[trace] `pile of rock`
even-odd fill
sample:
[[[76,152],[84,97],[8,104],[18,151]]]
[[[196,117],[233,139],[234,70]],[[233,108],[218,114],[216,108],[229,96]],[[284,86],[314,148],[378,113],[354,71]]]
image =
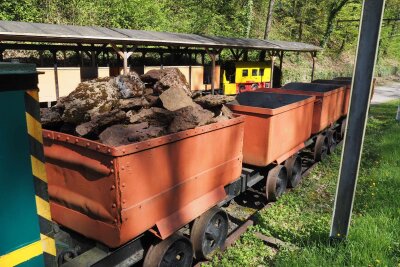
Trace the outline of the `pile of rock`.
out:
[[[184,75],[177,68],[172,69],[152,70],[141,76],[134,72],[126,76],[119,76],[115,78],[100,78],[82,83],[66,97],[60,99],[56,105],[50,108],[41,109],[41,120],[44,128],[67,133],[99,141],[107,145],[116,146],[129,144],[189,129],[232,118],[232,113],[224,104],[234,99],[233,97],[218,95],[209,95],[203,96],[198,93],[192,93]]]

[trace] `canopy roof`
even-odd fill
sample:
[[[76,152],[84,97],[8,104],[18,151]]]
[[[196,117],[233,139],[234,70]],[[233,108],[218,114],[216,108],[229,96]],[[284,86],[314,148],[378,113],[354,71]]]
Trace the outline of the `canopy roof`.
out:
[[[48,42],[49,43],[68,43],[91,44],[100,44],[133,45],[162,46],[216,48],[254,49],[261,50],[292,51],[315,52],[323,49],[313,45],[297,42],[291,42],[267,40],[243,38],[233,38],[177,33],[160,32],[139,30],[120,29],[101,27],[77,26],[35,23],[8,21],[0,21],[0,41]]]

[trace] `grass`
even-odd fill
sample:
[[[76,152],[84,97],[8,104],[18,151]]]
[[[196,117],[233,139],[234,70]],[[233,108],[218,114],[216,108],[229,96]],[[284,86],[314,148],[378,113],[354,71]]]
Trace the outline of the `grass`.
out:
[[[371,107],[366,136],[351,225],[349,235],[346,241],[330,245],[328,240],[332,211],[340,160],[341,151],[337,151],[327,161],[322,163],[304,180],[299,188],[285,195],[274,205],[270,208],[257,213],[257,224],[247,231],[245,235],[232,247],[223,254],[216,255],[210,263],[204,266],[400,266],[400,124],[394,120],[399,102],[393,102]],[[299,249],[291,250],[285,249],[273,250],[253,235],[257,231],[269,236],[273,236],[296,245]]]

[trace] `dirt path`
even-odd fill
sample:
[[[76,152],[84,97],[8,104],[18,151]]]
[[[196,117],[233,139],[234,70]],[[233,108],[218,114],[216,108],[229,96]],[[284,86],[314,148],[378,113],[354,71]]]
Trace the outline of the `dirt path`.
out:
[[[396,82],[391,82],[382,86],[378,86],[375,88],[375,92],[371,103],[374,104],[378,104],[393,100],[400,99],[400,83]]]

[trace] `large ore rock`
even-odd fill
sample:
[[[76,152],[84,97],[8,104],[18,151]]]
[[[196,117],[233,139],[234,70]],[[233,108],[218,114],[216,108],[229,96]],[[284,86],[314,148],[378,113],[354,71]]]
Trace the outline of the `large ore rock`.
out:
[[[170,111],[174,111],[190,106],[198,106],[181,88],[175,87],[173,87],[163,92],[159,97],[165,109],[169,110]]]
[[[115,85],[114,80],[109,78],[99,78],[96,79],[80,83],[78,87],[66,97],[63,100],[64,112],[62,118],[64,122],[76,125],[89,121],[96,115],[109,112],[113,109],[118,106],[120,94],[118,89]]]
[[[200,105],[204,108],[210,108],[219,107],[222,105],[235,100],[235,97],[233,96],[221,95],[206,95],[204,96],[198,97],[194,99],[195,102]]]
[[[186,95],[191,96],[191,92],[189,84],[184,76],[181,71],[177,68],[166,68],[168,69],[152,70],[148,71],[147,73],[141,76],[141,78],[144,82],[152,84],[155,91],[161,93],[166,90],[172,88],[179,88],[184,91]]]
[[[127,119],[126,113],[124,111],[118,110],[112,110],[110,112],[94,116],[91,121],[78,125],[75,130],[78,135],[81,136],[89,136],[95,138],[94,136],[96,136],[102,131],[109,126],[116,124],[125,122]]]
[[[154,70],[150,70],[144,74],[140,77],[143,82],[148,83],[153,85],[161,79],[164,74],[163,69],[152,69]]]
[[[127,75],[121,75],[115,78],[115,82],[121,94],[122,98],[127,99],[125,98],[138,97],[144,95],[145,85],[141,80],[140,77],[136,72],[131,72]]]
[[[136,123],[147,122],[152,125],[155,126],[162,126],[162,127],[166,126],[170,124],[173,118],[173,113],[167,110],[161,108],[153,107],[148,109],[142,108],[137,114],[133,111],[129,111],[127,114],[130,123]]]
[[[59,110],[50,108],[42,108],[41,107],[40,112],[41,121],[43,128],[48,129],[56,130],[58,128],[62,126],[63,122]]]
[[[175,133],[177,132],[195,128],[196,127],[205,125],[211,123],[214,116],[214,113],[208,110],[203,109],[199,106],[188,106],[174,112],[175,117],[174,118],[168,129],[170,133]]]
[[[124,111],[135,110],[139,110],[143,107],[149,107],[151,104],[147,101],[145,97],[137,97],[133,98],[125,99],[120,99],[118,103],[118,108],[124,110]]]
[[[157,127],[149,125],[150,124],[146,122],[142,122],[144,123],[126,125],[120,124],[114,125],[108,128],[101,133],[99,137],[101,143],[112,146],[118,146],[130,144],[134,142],[138,142],[157,137],[161,136],[165,134],[165,129],[161,127]]]

